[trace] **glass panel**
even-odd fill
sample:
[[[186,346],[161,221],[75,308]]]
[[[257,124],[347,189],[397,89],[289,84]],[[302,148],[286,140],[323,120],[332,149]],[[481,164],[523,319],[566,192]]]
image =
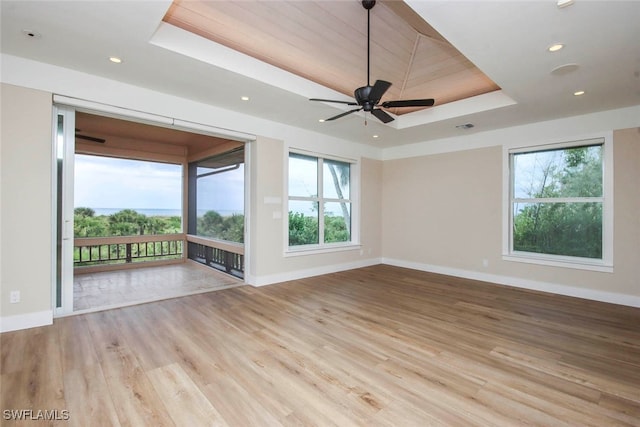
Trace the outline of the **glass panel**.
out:
[[[324,239],[325,243],[344,242],[350,241],[351,225],[351,203],[343,202],[326,202],[324,205]]]
[[[64,134],[64,115],[58,113],[57,120],[56,149],[57,181],[57,189],[56,212],[57,212],[56,243],[56,308],[62,307],[62,294],[63,272],[62,254],[63,248],[62,230],[64,221],[63,202],[63,174]]]
[[[514,198],[582,197],[601,197],[603,193],[602,176],[602,161],[603,145],[596,145],[526,153],[513,154]]]
[[[323,173],[323,192],[325,198],[338,199],[350,199],[350,164],[348,163],[330,160],[324,160]]]
[[[198,178],[197,183],[196,205],[197,217],[197,235],[240,243],[244,242],[244,164],[240,164],[238,168]],[[199,173],[204,169],[210,168],[198,168]]]
[[[289,196],[310,197],[318,197],[318,183],[317,179],[318,165],[318,159],[314,157],[306,156],[294,153],[290,153],[289,158]]]
[[[313,244],[318,244],[319,240],[318,204],[317,202],[289,200],[289,246]]]
[[[513,250],[518,251],[600,259],[602,258],[602,203],[515,203],[513,209],[514,222],[513,229]]]

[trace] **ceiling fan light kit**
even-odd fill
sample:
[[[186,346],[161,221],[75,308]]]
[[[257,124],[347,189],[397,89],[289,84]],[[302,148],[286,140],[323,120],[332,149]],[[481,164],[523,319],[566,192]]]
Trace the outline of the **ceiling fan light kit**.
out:
[[[392,84],[383,80],[377,80],[372,87],[370,84],[370,11],[376,5],[376,0],[362,0],[362,5],[367,11],[367,85],[356,89],[354,93],[355,102],[323,99],[315,98],[309,100],[314,101],[339,103],[358,107],[329,118],[323,121],[332,121],[356,112],[361,111],[369,112],[374,116],[384,123],[389,123],[395,119],[385,111],[380,108],[424,107],[429,107],[434,105],[434,99],[425,99],[405,100],[387,101],[380,103],[382,97]]]

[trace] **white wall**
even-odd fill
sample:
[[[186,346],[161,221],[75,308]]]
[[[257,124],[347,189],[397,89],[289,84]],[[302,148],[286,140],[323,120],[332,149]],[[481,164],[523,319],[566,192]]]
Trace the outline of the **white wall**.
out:
[[[482,148],[469,148],[469,140],[450,141],[452,145],[467,148],[451,152],[388,160],[383,165],[383,260],[388,263],[447,274],[636,306],[640,305],[640,184],[640,132],[635,128],[614,131],[614,273],[606,273],[521,263],[502,260],[503,178],[503,147],[531,138],[530,128],[539,124],[493,132],[490,136],[481,134],[472,136]],[[553,141],[563,132],[572,141],[587,127],[600,127],[603,134],[611,130],[610,123],[617,124],[620,115],[609,122],[610,112],[567,119],[563,131],[554,133]],[[585,121],[584,126],[572,127],[581,120]],[[554,121],[555,128],[562,127],[562,122]],[[639,114],[632,118],[640,126]]]
[[[2,84],[0,91],[1,104],[0,165],[0,245],[1,249],[0,266],[0,331],[51,323],[52,319],[51,295],[52,265],[51,249],[52,245],[52,153],[51,124],[52,114],[51,95],[45,92]],[[20,291],[21,303],[9,304],[10,291]]]

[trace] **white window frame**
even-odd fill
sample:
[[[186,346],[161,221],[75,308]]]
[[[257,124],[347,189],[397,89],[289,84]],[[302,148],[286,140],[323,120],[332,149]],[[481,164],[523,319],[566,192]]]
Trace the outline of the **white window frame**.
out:
[[[611,131],[603,135],[585,137],[561,141],[554,141],[537,144],[503,146],[503,225],[502,260],[511,261],[550,266],[605,272],[613,273],[613,135]],[[513,250],[513,197],[512,154],[560,149],[597,144],[603,144],[603,194],[601,199],[603,212],[602,223],[602,259],[597,259],[525,252]],[[571,199],[553,200],[557,201],[573,201]]]
[[[284,152],[286,156],[285,179],[284,178],[286,199],[284,201],[284,244],[285,248],[284,255],[289,256],[309,255],[322,253],[342,251],[357,250],[361,248],[360,239],[360,162],[355,159],[345,158],[294,148],[290,148]],[[319,224],[318,237],[319,243],[315,244],[290,246],[289,241],[289,200],[318,201],[318,218]],[[318,196],[314,197],[294,196],[289,195],[289,162],[290,154],[296,154],[318,158]],[[324,202],[338,202],[348,200],[351,205],[351,240],[347,242],[324,243]],[[350,164],[350,199],[323,198],[323,160],[332,160]]]

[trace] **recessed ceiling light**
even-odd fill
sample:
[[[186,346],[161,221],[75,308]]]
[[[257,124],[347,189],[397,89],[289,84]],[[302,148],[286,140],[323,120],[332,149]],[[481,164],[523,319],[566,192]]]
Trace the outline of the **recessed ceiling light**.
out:
[[[560,50],[564,47],[564,45],[560,43],[556,43],[549,46],[548,49],[549,52],[556,52]]]
[[[319,119],[318,121],[321,123],[325,122],[325,119]]]
[[[242,95],[241,100],[246,101],[248,101],[250,98],[247,96],[243,96]]]
[[[111,56],[110,58],[109,56],[109,60],[114,63],[119,64],[123,62],[121,58],[115,56]]]
[[[580,96],[585,94],[585,91],[584,90],[580,90],[575,92],[572,94],[575,96]]]
[[[573,4],[575,0],[557,0],[556,3],[558,8],[564,8],[569,6]]]
[[[377,138],[380,136],[378,135],[372,135],[373,138]]]

